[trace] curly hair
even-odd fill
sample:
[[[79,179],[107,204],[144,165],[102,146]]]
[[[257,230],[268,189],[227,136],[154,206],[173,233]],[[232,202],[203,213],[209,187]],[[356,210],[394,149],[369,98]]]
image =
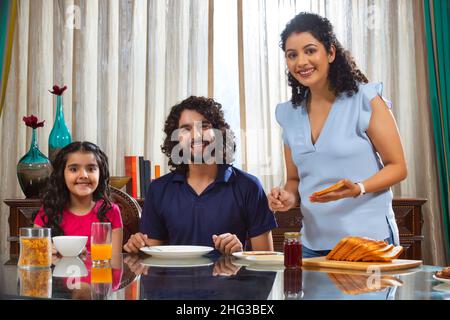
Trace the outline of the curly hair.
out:
[[[70,192],[66,184],[64,173],[69,154],[76,152],[92,153],[96,160],[99,170],[99,183],[92,196],[93,201],[104,200],[97,213],[98,220],[102,222],[108,222],[109,220],[105,215],[112,207],[110,196],[109,178],[108,159],[104,152],[96,145],[90,142],[73,142],[60,150],[52,163],[53,169],[42,197],[42,204],[45,215],[44,219],[45,227],[51,228],[52,236],[63,235],[64,233],[61,227],[64,209],[70,201]],[[33,221],[37,213],[33,215]]]
[[[344,92],[349,96],[358,92],[358,82],[363,83],[367,83],[368,79],[358,68],[354,60],[349,51],[345,50],[337,39],[332,26],[328,19],[312,13],[301,12],[292,19],[286,26],[281,35],[280,47],[285,52],[287,39],[293,33],[309,32],[315,38],[324,45],[329,54],[333,45],[336,50],[336,55],[335,59],[330,65],[328,77],[330,88],[336,96]],[[308,93],[308,87],[304,86],[288,71],[288,83],[292,90],[292,96],[291,100],[294,107],[301,105],[306,100]]]
[[[231,163],[234,159],[234,154],[236,149],[235,136],[229,125],[225,120],[221,104],[210,98],[191,96],[180,103],[172,107],[170,112],[165,122],[164,131],[166,135],[161,150],[169,159],[168,163],[172,172],[186,173],[188,170],[188,164],[184,163],[178,164],[172,158],[172,149],[179,144],[179,141],[172,141],[172,135],[175,130],[179,129],[179,122],[181,115],[184,110],[192,110],[197,112],[204,116],[207,121],[209,121],[213,129],[221,130],[223,141],[223,149],[218,150],[220,159],[225,159],[225,163]]]

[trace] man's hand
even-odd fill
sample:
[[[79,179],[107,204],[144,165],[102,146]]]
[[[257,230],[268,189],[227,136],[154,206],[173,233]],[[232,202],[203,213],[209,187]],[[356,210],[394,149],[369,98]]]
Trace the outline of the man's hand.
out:
[[[129,255],[125,257],[123,261],[128,267],[136,276],[143,275],[141,274],[147,275],[149,267],[142,264],[141,264],[139,256],[135,255]]]
[[[233,276],[237,274],[241,267],[242,266],[237,266],[232,263],[232,257],[228,256],[222,256],[215,262],[213,272],[213,276]]]
[[[218,235],[213,235],[212,237],[215,247],[215,249],[219,250],[222,254],[229,255],[234,252],[238,252],[243,251],[243,247],[242,244],[238,238],[235,234],[225,233],[224,234]]]
[[[150,246],[151,242],[147,235],[145,234],[139,233],[135,233],[137,234],[132,235],[125,245],[123,247],[124,250],[129,253],[139,253],[139,249],[146,246]]]

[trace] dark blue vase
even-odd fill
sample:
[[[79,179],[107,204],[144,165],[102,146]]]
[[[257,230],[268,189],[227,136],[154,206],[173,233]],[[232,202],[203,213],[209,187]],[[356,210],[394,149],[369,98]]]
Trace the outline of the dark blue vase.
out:
[[[31,145],[29,151],[19,160],[17,167],[17,174],[20,186],[23,192],[27,198],[38,198],[41,192],[46,185],[51,172],[51,165],[49,159],[39,150],[37,141],[36,130],[37,129],[33,128]]]
[[[50,133],[49,138],[48,144],[49,152],[49,157],[50,161],[54,161],[57,153],[61,149],[72,142],[71,135],[65,123],[62,102],[62,98],[59,94],[57,97],[57,108],[56,112],[54,125]]]

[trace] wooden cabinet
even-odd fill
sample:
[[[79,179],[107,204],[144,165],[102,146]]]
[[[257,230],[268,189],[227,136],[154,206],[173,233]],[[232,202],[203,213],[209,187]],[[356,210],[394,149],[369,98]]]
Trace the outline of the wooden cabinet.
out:
[[[8,205],[10,209],[10,214],[8,219],[10,230],[10,236],[8,239],[10,243],[10,254],[19,254],[19,244],[18,242],[19,228],[24,227],[28,227],[33,225],[32,214],[35,212],[37,212],[40,206],[40,199],[9,199],[4,201]]]
[[[403,198],[393,199],[393,207],[400,234],[400,241],[405,250],[401,258],[422,260],[421,245],[423,240],[422,231],[423,218],[422,217],[422,206],[426,201],[425,199]],[[17,255],[19,251],[17,239],[18,233],[20,227],[31,226],[33,222],[31,217],[33,213],[39,209],[40,201],[36,199],[12,199],[3,201],[10,207],[9,225],[10,227],[10,253]],[[296,208],[284,213],[276,213],[276,218],[279,226],[273,232],[275,251],[283,251],[284,232],[299,231],[301,226],[301,215],[300,208]],[[144,199],[137,199],[138,203],[143,207]]]
[[[413,259],[422,260],[421,245],[423,240],[422,231],[423,220],[422,215],[422,206],[426,201],[426,199],[404,198],[393,199],[393,208],[400,235],[400,244],[406,249],[399,258],[408,259]],[[283,251],[284,232],[288,232],[299,231],[301,227],[301,215],[300,208],[298,207],[287,212],[275,214],[278,224],[278,228],[273,231],[274,246],[276,251]]]

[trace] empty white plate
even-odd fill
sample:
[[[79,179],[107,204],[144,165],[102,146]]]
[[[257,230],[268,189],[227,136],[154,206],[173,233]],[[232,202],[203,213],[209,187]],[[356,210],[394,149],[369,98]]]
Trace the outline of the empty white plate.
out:
[[[213,261],[205,257],[190,258],[182,259],[175,259],[161,258],[149,257],[139,262],[145,266],[158,267],[173,267],[177,268],[184,267],[195,267],[208,266],[213,264]]]
[[[236,252],[232,253],[233,256],[239,259],[246,259],[253,256],[266,256],[283,255],[283,253],[282,252],[270,251],[245,251],[241,252]]]
[[[154,257],[160,258],[175,259],[180,259],[201,257],[201,256],[210,252],[214,250],[214,247],[201,246],[177,245],[169,245],[165,246],[158,246],[144,247],[139,250]]]
[[[450,284],[450,279],[438,277],[435,275],[433,275],[433,278],[436,280],[446,283],[446,284]]]

